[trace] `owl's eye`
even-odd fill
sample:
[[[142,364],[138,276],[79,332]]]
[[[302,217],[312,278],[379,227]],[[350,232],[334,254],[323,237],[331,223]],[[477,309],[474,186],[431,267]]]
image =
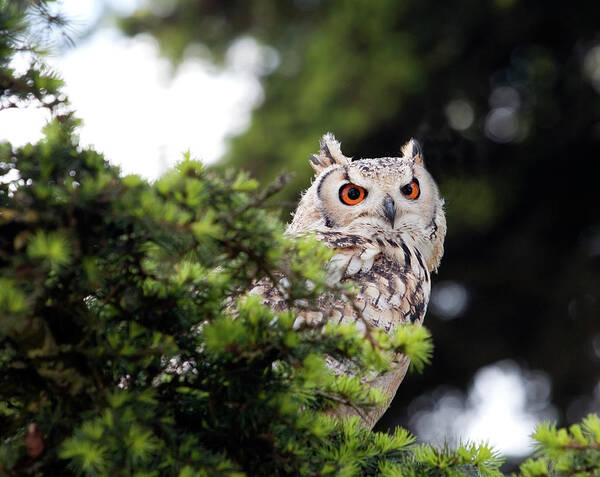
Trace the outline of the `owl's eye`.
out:
[[[408,184],[407,184],[400,189],[403,194],[410,200],[414,200],[418,198],[420,194],[420,189],[419,184],[417,179],[415,178]]]
[[[359,203],[365,199],[367,195],[367,191],[363,188],[357,185],[349,183],[342,186],[339,191],[339,195],[341,202],[347,205],[355,205]]]

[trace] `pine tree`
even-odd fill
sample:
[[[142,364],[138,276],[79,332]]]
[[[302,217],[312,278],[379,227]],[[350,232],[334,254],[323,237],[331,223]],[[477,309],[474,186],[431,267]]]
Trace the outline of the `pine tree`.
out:
[[[354,327],[317,324],[294,329],[294,312],[274,313],[248,292],[257,280],[266,279],[280,287],[292,308],[315,305],[315,298],[326,290],[352,298],[353,287],[328,287],[322,266],[332,252],[312,238],[293,240],[283,235],[283,228],[266,203],[280,189],[283,179],[266,188],[243,173],[212,171],[186,155],[177,167],[152,184],[134,175],[124,177],[95,150],[78,145],[77,123],[60,91],[60,83],[38,60],[20,77],[9,66],[14,53],[26,49],[37,56],[39,49],[27,43],[26,5],[0,0],[0,105],[10,108],[36,102],[54,112],[41,142],[20,147],[0,144],[0,435],[0,475],[128,475],[225,476],[248,475],[473,475],[496,476],[502,459],[487,445],[467,444],[451,450],[415,444],[415,437],[400,427],[392,434],[367,431],[353,418],[340,423],[323,412],[343,402],[363,409],[381,402],[381,394],[364,388],[356,378],[331,376],[323,360],[325,353],[347,361],[366,373],[387,370],[389,353],[406,352],[418,370],[428,362],[432,346],[425,328],[404,327],[392,338],[373,332],[365,340]],[[600,469],[598,418],[591,417],[568,433],[542,425],[537,433],[543,455],[523,465],[524,476]],[[56,22],[40,0],[29,12],[46,22]]]
[[[600,76],[598,67],[600,2],[587,0],[471,1],[407,0],[395,1],[243,0],[211,1],[170,0],[166,9],[163,0],[146,0],[135,13],[120,20],[126,33],[152,35],[163,54],[177,64],[195,52],[217,64],[230,61],[240,39],[256,40],[258,57],[264,52],[264,75],[260,77],[265,99],[253,109],[249,128],[232,138],[221,163],[248,170],[259,180],[269,182],[285,167],[296,175],[279,197],[284,217],[312,176],[306,161],[322,134],[331,130],[352,157],[378,157],[396,154],[411,135],[422,141],[426,163],[446,201],[448,229],[445,255],[435,285],[455,281],[472,298],[453,321],[444,320],[444,309],[430,307],[426,322],[436,340],[436,358],[416,386],[404,387],[378,428],[382,429],[411,420],[405,409],[438,389],[441,383],[466,391],[478,369],[508,358],[547,374],[552,379],[551,405],[562,419],[598,410],[598,401],[590,405],[598,379],[598,317],[600,313],[600,263],[597,245],[600,207],[576,207],[572,205],[597,203],[595,161],[599,146]],[[487,127],[506,112],[517,136],[498,141]],[[548,187],[563,178],[566,163],[571,171],[578,171],[576,185],[566,194]],[[453,124],[452,116],[466,120],[462,125]]]

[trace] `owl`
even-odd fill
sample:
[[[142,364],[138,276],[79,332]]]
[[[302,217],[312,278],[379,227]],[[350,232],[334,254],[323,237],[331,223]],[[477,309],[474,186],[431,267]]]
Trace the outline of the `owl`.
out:
[[[300,312],[297,322],[327,319],[339,323],[355,323],[359,326],[379,328],[390,334],[402,324],[423,322],[431,291],[431,273],[438,268],[442,256],[446,227],[444,204],[434,180],[425,168],[421,149],[417,141],[411,140],[403,146],[401,157],[351,159],[341,152],[340,144],[331,133],[322,136],[319,153],[310,157],[310,163],[316,174],[311,186],[304,193],[287,229],[289,235],[296,236],[311,232],[336,251],[327,267],[330,284],[352,280],[360,287],[353,304],[330,295],[319,298],[320,311]],[[391,370],[370,381],[368,385],[380,388],[389,398],[385,406],[361,413],[357,409],[343,405],[334,411],[338,418],[358,414],[366,427],[372,428],[388,407],[408,368],[409,358],[401,354],[395,359]],[[282,305],[274,290],[263,288],[260,292],[269,306],[278,308]],[[344,364],[328,356],[327,365],[337,374],[348,372]]]

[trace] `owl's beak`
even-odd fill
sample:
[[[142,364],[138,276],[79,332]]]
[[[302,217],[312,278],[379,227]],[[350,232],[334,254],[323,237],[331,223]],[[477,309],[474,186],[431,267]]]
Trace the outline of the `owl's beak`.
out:
[[[387,194],[383,201],[383,210],[385,218],[391,223],[392,228],[394,227],[395,215],[396,213],[395,204],[392,198]]]

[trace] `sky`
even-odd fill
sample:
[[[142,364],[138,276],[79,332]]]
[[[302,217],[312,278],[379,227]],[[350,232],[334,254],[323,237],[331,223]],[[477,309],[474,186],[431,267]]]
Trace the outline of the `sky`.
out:
[[[110,25],[102,27],[81,41],[77,41],[77,32],[96,20],[101,11],[98,2],[87,0],[64,0],[58,4],[73,24],[76,47],[67,48],[51,57],[49,62],[66,84],[65,90],[78,117],[83,119],[83,126],[79,131],[82,145],[89,145],[103,153],[110,162],[121,167],[124,174],[135,173],[154,180],[182,157],[182,153],[189,149],[193,157],[208,163],[216,161],[225,151],[227,136],[240,132],[247,126],[251,109],[262,99],[262,91],[254,65],[260,58],[259,46],[250,39],[240,40],[230,52],[225,68],[218,69],[196,60],[188,60],[174,73],[167,60],[160,58],[155,41],[149,37],[126,38]],[[15,146],[40,140],[42,128],[50,115],[42,108],[0,111],[0,140],[10,140]],[[111,0],[110,5],[125,14],[141,2],[135,0],[118,1]],[[24,67],[27,58],[18,58],[16,67]]]
[[[217,160],[225,151],[227,137],[243,131],[248,125],[252,108],[260,104],[263,92],[259,82],[260,76],[278,63],[274,50],[261,48],[250,38],[241,39],[230,49],[225,68],[219,69],[195,59],[187,59],[174,75],[168,62],[160,57],[155,42],[149,37],[124,38],[111,24],[102,24],[94,33],[51,57],[50,64],[66,82],[65,92],[83,124],[79,132],[82,145],[89,145],[103,153],[110,162],[121,167],[123,174],[136,173],[153,181],[182,157],[182,153],[189,149],[193,157],[209,163]],[[487,441],[505,455],[522,456],[532,452],[530,434],[539,420],[554,418],[555,412],[550,406],[550,379],[541,372],[525,370],[508,360],[481,369],[473,378],[472,384],[465,396],[458,389],[442,389],[413,403],[411,425],[420,438],[440,444],[470,441]],[[47,112],[41,108],[0,110],[0,141],[9,140],[16,146],[42,138],[41,129],[48,119]],[[96,22],[102,11],[97,0],[64,0],[56,3],[72,22],[76,31]],[[144,0],[105,0],[105,4],[122,13],[129,13]],[[468,110],[457,103],[457,121],[468,120]],[[25,60],[20,57],[14,66],[22,67]],[[402,386],[411,385],[409,377]]]

